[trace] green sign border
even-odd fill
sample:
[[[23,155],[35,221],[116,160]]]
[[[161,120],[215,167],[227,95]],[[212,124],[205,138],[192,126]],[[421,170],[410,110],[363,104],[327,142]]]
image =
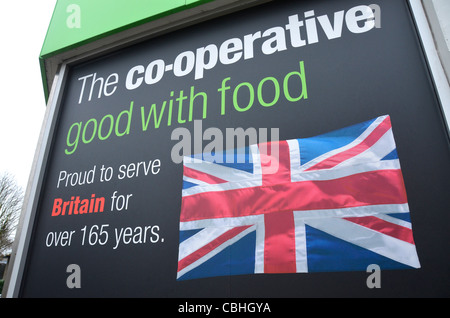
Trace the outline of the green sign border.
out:
[[[48,100],[49,92],[48,82],[53,80],[46,77],[45,60],[58,54],[72,50],[92,42],[170,15],[214,0],[211,0],[100,0],[58,0],[55,7],[41,51],[39,59],[45,96]]]

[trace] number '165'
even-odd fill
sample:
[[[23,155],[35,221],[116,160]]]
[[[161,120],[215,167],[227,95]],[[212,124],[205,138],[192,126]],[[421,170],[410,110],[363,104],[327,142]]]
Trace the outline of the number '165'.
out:
[[[106,229],[109,225],[110,224],[104,224],[99,227],[98,225],[94,225],[89,228],[86,226],[81,229],[82,233],[82,245],[86,245],[85,244],[87,238],[87,243],[92,246],[97,244],[104,245],[107,243],[109,235]]]

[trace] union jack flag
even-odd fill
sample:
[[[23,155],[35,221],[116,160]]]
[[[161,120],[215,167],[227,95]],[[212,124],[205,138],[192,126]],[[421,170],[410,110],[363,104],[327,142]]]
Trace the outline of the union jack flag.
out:
[[[180,222],[180,238],[177,279],[182,280],[206,277],[260,273],[291,273],[366,270],[368,265],[377,264],[382,269],[420,268],[412,233],[408,202],[391,126],[390,116],[386,115],[375,119],[318,136],[253,145],[236,155],[233,160],[217,160],[213,162],[200,158],[185,157]]]

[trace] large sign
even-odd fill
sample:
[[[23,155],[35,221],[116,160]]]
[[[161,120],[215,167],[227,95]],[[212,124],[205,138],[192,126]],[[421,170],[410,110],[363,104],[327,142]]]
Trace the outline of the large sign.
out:
[[[70,65],[43,178],[19,295],[25,297],[242,297],[367,296],[423,296],[448,294],[448,246],[448,232],[444,225],[448,220],[450,175],[448,139],[437,99],[406,0],[291,1],[262,5],[165,35],[81,64]],[[381,269],[382,286],[367,283],[371,268]]]

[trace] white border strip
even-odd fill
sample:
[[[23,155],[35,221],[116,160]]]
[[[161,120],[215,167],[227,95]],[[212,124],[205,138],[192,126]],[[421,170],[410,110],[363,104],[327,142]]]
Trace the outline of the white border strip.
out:
[[[32,169],[27,187],[27,191],[23,205],[18,228],[13,249],[9,274],[5,283],[6,293],[7,298],[18,297],[22,279],[25,264],[29,250],[29,246],[33,224],[36,212],[35,208],[40,195],[41,181],[41,174],[45,169],[49,146],[51,145],[53,139],[51,135],[55,125],[55,121],[63,90],[63,84],[65,80],[67,67],[64,63],[57,75],[57,79],[55,80],[47,107],[36,151]]]
[[[443,114],[447,127],[447,132],[450,136],[450,87],[448,82],[440,59],[438,55],[429,24],[421,0],[409,0],[410,5],[412,10],[413,16],[417,25],[418,32],[424,48],[425,54],[425,58],[427,59],[435,85],[437,89],[437,94],[440,100]]]

